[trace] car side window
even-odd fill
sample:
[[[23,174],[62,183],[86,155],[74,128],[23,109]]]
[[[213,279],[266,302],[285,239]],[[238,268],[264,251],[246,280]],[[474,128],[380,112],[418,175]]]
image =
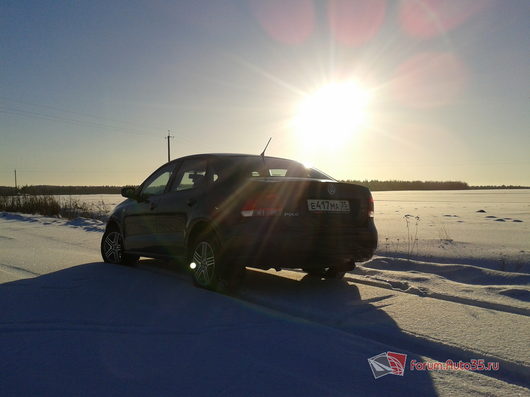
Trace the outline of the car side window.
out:
[[[141,194],[149,196],[162,194],[165,190],[166,186],[169,181],[172,174],[174,168],[174,164],[169,164],[159,170],[149,177],[143,185],[142,189]]]
[[[209,180],[214,183],[218,181],[219,179],[219,174],[214,163],[213,165],[211,161],[209,164],[209,172],[211,176],[210,176]]]
[[[193,159],[184,161],[175,179],[171,188],[171,191],[181,191],[196,188],[202,184],[206,182],[207,161],[204,159]]]
[[[288,171],[288,169],[269,169],[269,175],[273,177],[277,176],[284,177],[287,175]]]

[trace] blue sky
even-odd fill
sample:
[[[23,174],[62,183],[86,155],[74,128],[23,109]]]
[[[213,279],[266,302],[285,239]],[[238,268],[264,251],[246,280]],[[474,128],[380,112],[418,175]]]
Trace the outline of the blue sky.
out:
[[[464,180],[472,184],[530,184],[530,23],[530,2],[525,0],[385,1],[236,0],[200,1],[3,1],[0,7],[0,185],[12,185],[15,167],[21,184],[136,184],[167,159],[165,135],[172,130],[172,158],[203,152],[260,153],[268,138],[273,137],[268,154],[307,162],[340,179]],[[338,134],[336,125],[320,123],[321,130],[299,130],[293,123],[303,103],[327,86],[354,80],[370,97],[370,102],[362,105],[363,123]],[[353,101],[350,109],[353,114],[362,106]],[[311,117],[304,125],[315,123]]]

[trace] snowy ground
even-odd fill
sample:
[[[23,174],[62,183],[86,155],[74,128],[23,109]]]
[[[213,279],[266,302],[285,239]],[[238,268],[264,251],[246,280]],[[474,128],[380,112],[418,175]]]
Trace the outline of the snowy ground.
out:
[[[267,272],[249,270],[245,285],[237,296],[229,297],[193,288],[187,274],[176,266],[145,259],[137,269],[102,264],[98,253],[103,226],[99,221],[77,219],[72,221],[28,215],[0,213],[0,301],[3,307],[0,319],[0,395],[310,395],[411,395],[455,395],[530,395],[530,265],[528,191],[519,204],[503,206],[490,201],[500,199],[484,196],[466,208],[448,200],[443,204],[425,200],[412,202],[406,193],[396,201],[395,193],[375,193],[381,245],[377,258],[361,265],[342,281],[314,280],[297,271]],[[448,360],[467,362],[475,358],[499,364],[499,371],[422,371],[410,369],[411,362],[444,362]],[[407,354],[404,376],[388,375],[374,380],[367,359],[387,351]],[[420,218],[417,241],[409,250],[405,214]],[[498,222],[486,215],[505,219]]]
[[[387,281],[396,288],[407,289],[411,292],[466,302],[491,308],[500,307],[518,313],[529,313],[530,301],[530,190],[486,190],[480,191],[375,192],[376,208],[376,222],[379,232],[379,242],[378,257],[358,267],[354,273],[375,281]]]
[[[523,271],[530,274],[530,190],[476,190],[472,191],[374,192],[376,211],[376,223],[380,233],[379,246],[381,254],[411,258],[433,259],[437,262],[467,262],[489,267],[496,270]],[[419,241],[414,245],[416,237]]]

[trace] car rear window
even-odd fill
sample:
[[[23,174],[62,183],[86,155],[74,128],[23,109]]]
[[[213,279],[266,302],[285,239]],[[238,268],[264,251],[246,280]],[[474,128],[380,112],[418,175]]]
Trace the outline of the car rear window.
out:
[[[241,157],[235,156],[226,159],[222,159],[220,167],[222,173],[227,177],[249,178],[258,177],[271,177],[275,178],[290,177],[310,178],[319,179],[334,179],[329,176],[313,168],[308,168],[297,162],[289,160],[283,159],[252,157]]]

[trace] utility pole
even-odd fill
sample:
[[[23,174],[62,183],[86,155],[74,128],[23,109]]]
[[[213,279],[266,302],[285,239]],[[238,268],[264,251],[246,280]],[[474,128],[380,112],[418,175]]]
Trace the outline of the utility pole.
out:
[[[170,160],[170,139],[174,138],[174,136],[170,135],[170,130],[168,130],[168,133],[167,137],[164,138],[167,139],[167,144],[168,146],[167,145],[168,155],[168,163]]]
[[[17,173],[15,168],[14,172],[15,182],[15,189],[18,190],[17,179]]]

